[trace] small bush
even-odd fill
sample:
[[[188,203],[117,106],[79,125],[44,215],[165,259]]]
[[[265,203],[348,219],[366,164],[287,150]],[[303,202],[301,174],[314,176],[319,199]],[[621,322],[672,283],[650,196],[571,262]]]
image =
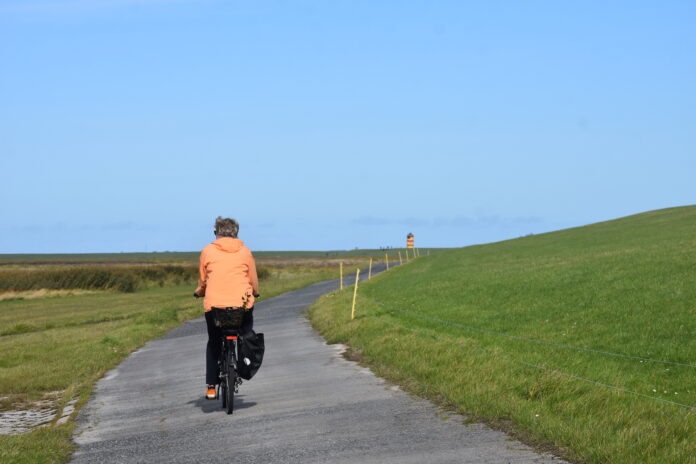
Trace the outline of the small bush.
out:
[[[268,278],[271,274],[271,269],[267,267],[258,267],[257,270],[257,276],[259,280],[263,280]]]
[[[13,335],[25,333],[32,332],[39,330],[36,326],[23,323],[19,323],[5,330],[0,331],[0,335]]]

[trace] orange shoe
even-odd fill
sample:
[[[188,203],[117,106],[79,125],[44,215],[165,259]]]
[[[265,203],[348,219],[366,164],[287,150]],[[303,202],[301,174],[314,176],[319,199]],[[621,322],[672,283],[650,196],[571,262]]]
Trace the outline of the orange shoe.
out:
[[[207,399],[212,400],[217,399],[217,391],[215,385],[208,385],[207,389],[206,398]]]

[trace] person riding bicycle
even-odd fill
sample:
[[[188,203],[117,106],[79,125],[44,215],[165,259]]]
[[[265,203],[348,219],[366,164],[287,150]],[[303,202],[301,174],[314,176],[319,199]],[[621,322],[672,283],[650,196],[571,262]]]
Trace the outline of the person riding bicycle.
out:
[[[198,286],[193,295],[197,297],[204,297],[204,307],[208,336],[206,351],[206,399],[217,399],[216,386],[219,380],[218,361],[220,354],[220,344],[221,330],[214,325],[212,308],[241,307],[245,312],[241,332],[248,333],[253,329],[253,312],[255,297],[259,296],[258,279],[254,257],[249,249],[237,238],[239,225],[236,219],[216,217],[214,233],[217,239],[202,249],[200,258]]]

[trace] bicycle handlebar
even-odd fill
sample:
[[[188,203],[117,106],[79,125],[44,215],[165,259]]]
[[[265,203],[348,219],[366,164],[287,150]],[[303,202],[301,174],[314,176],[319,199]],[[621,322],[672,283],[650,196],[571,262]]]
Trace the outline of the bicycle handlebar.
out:
[[[195,298],[202,298],[202,296],[197,294],[197,293],[194,292],[193,295]],[[261,294],[257,294],[253,296],[256,298],[260,298],[261,296]]]

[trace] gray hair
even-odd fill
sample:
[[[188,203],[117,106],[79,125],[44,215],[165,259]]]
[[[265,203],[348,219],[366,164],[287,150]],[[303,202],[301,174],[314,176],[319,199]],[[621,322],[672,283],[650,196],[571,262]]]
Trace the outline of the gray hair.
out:
[[[235,219],[229,218],[225,218],[218,216],[215,222],[215,232],[216,236],[237,238],[238,233],[239,229],[239,223]]]

